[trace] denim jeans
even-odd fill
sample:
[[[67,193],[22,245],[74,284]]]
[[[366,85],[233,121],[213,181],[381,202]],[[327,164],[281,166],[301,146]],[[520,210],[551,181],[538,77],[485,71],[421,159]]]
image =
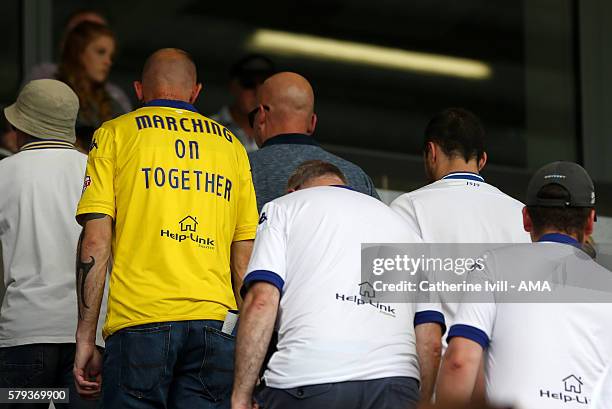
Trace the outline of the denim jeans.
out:
[[[103,389],[103,403],[106,408],[120,409],[124,408],[143,409],[153,408],[188,409],[229,408],[233,379],[235,337],[221,332],[223,322],[214,320],[192,320],[155,323],[129,327],[118,331],[106,339],[102,385]]]
[[[69,388],[69,403],[53,403],[57,409],[95,409],[98,405],[98,401],[88,401],[81,399],[76,391],[73,376],[73,367],[75,352],[75,344],[33,344],[0,348],[0,388],[31,388],[35,387],[54,388]],[[0,408],[21,409],[48,408],[50,404],[31,404],[19,403],[17,404],[0,404]]]

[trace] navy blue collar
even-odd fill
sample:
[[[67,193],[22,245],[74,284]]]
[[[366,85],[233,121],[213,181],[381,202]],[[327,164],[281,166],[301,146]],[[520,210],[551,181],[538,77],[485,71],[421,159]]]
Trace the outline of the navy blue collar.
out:
[[[476,173],[470,172],[452,172],[441,178],[444,179],[460,179],[477,181],[484,182],[484,178],[480,175]]]
[[[167,107],[188,110],[194,112],[198,112],[196,108],[191,104],[184,101],[164,99],[156,99],[148,102],[143,105],[146,107]]]
[[[282,144],[292,144],[311,145],[318,146],[318,143],[314,139],[314,138],[308,135],[295,133],[288,134],[280,134],[269,139],[264,142],[261,147],[262,148],[273,145]]]
[[[538,242],[553,242],[565,244],[569,244],[575,246],[579,246],[579,242],[574,238],[565,234],[557,233],[551,233],[541,236],[538,240]]]
[[[355,189],[349,186],[345,185],[330,185],[328,186],[342,188],[353,191],[357,191]]]

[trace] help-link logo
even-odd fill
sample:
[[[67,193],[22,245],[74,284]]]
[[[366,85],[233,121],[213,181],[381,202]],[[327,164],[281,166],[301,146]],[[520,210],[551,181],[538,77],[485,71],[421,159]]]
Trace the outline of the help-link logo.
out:
[[[180,232],[172,232],[168,229],[162,229],[160,232],[160,237],[174,240],[180,243],[187,242],[191,242],[197,244],[200,248],[209,249],[214,249],[215,244],[213,239],[209,237],[202,237],[197,234],[198,223],[197,218],[190,215],[188,215],[178,222],[180,230]]]
[[[353,294],[351,295],[341,294],[337,292],[335,297],[336,301],[353,303],[357,306],[370,306],[375,308],[380,312],[384,314],[396,318],[396,313],[395,308],[388,304],[384,304],[372,300],[376,297],[376,293],[371,283],[367,282],[358,283],[359,291],[359,295]]]
[[[581,377],[571,374],[562,379],[564,391],[559,392],[540,389],[539,393],[541,398],[558,400],[564,402],[562,403],[574,402],[578,404],[587,405],[589,404],[589,399],[582,394],[582,388],[584,384]]]

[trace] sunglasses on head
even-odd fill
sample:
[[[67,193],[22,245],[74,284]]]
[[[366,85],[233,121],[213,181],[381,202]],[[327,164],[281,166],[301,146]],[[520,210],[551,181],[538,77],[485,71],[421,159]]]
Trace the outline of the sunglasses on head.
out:
[[[259,111],[260,107],[262,106],[265,111],[270,111],[270,107],[266,105],[262,105],[260,104],[248,114],[248,121],[251,128],[253,128],[256,116]]]

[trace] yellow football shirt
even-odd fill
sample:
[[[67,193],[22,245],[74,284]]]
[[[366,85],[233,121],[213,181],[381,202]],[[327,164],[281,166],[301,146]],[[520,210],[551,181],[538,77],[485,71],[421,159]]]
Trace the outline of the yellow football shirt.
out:
[[[111,216],[114,220],[112,251],[113,259],[106,320],[103,332],[105,338],[121,328],[153,322],[205,319],[223,320],[228,309],[236,309],[236,304],[231,285],[230,248],[232,241],[254,239],[258,220],[255,196],[247,154],[240,142],[224,127],[201,115],[189,104],[179,101],[153,100],[144,107],[105,123],[95,132],[89,154],[83,193],[76,214],[101,213]]]

